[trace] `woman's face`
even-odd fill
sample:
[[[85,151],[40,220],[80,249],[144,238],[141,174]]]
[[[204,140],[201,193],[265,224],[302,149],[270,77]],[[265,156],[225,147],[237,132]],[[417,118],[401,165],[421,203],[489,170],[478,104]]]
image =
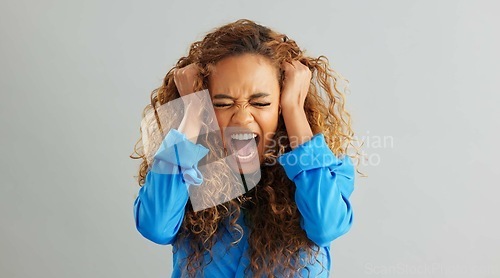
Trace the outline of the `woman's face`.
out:
[[[280,90],[277,75],[277,70],[264,56],[253,54],[243,54],[238,56],[227,57],[216,63],[213,72],[209,75],[208,87],[224,143],[224,147],[230,154],[234,153],[241,165],[240,170],[255,171],[259,169],[262,162],[266,147],[272,146],[272,139],[277,127],[279,111]],[[255,145],[257,150],[253,149]]]

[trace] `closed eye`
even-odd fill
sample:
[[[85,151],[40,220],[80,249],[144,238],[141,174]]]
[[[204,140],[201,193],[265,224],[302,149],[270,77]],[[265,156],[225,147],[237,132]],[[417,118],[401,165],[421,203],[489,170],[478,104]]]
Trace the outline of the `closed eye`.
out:
[[[231,105],[231,104],[216,103],[214,103],[213,106],[216,107],[227,107]]]
[[[269,103],[255,103],[251,104],[253,105],[261,107],[269,106],[271,104]]]

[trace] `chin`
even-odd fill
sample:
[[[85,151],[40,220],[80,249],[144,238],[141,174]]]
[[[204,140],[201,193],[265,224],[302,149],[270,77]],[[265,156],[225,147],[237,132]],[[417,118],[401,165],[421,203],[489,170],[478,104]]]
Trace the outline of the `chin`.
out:
[[[258,154],[253,157],[246,157],[242,158],[234,154],[233,154],[228,157],[228,163],[233,171],[242,174],[251,174],[260,171],[261,164],[260,159],[260,155],[258,155]]]
[[[261,163],[260,161],[261,157],[260,152],[257,152],[251,156],[245,157],[240,157],[234,153],[230,155],[227,159],[228,164],[233,172],[239,177],[248,191],[257,185],[261,178]]]

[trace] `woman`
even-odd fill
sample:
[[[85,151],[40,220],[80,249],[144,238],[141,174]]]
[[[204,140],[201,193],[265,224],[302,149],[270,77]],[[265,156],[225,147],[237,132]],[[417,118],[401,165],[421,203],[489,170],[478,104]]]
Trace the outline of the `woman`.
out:
[[[354,188],[354,167],[347,151],[353,139],[349,113],[344,110],[344,94],[338,87],[343,78],[330,68],[326,57],[311,58],[306,56],[292,39],[245,18],[215,29],[203,39],[192,44],[188,56],[180,59],[175,67],[168,72],[162,85],[151,94],[151,105],[146,106],[145,113],[154,113],[152,126],[161,126],[160,121],[168,117],[158,112],[159,108],[180,97],[184,102],[182,117],[168,129],[152,159],[148,159],[143,147],[135,147],[136,158],[143,158],[138,177],[141,188],[134,205],[135,226],[143,236],[156,243],[173,245],[174,277],[328,277],[331,266],[330,243],[351,228],[353,215],[349,198]],[[194,209],[195,196],[209,197],[197,191],[199,184],[214,183],[214,189],[225,193],[228,181],[220,178],[220,170],[200,172],[198,166],[219,157],[216,151],[210,151],[215,139],[199,134],[210,134],[204,121],[207,111],[193,93],[208,89],[212,111],[216,117],[225,154],[232,153],[239,157],[239,172],[259,172],[260,178],[255,186],[240,196],[201,210]],[[254,152],[240,143],[244,140],[254,142],[255,153],[254,159],[243,159],[252,156]],[[139,143],[144,143],[144,136],[151,137],[149,129],[142,128]]]

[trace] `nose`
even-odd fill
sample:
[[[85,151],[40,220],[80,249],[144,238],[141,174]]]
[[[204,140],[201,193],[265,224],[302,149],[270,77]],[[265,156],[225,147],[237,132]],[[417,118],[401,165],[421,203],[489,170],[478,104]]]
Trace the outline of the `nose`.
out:
[[[233,123],[238,125],[240,126],[244,126],[248,124],[253,121],[253,117],[251,113],[247,109],[247,108],[243,106],[241,107],[235,108],[237,109],[234,113],[232,117],[232,119]]]

